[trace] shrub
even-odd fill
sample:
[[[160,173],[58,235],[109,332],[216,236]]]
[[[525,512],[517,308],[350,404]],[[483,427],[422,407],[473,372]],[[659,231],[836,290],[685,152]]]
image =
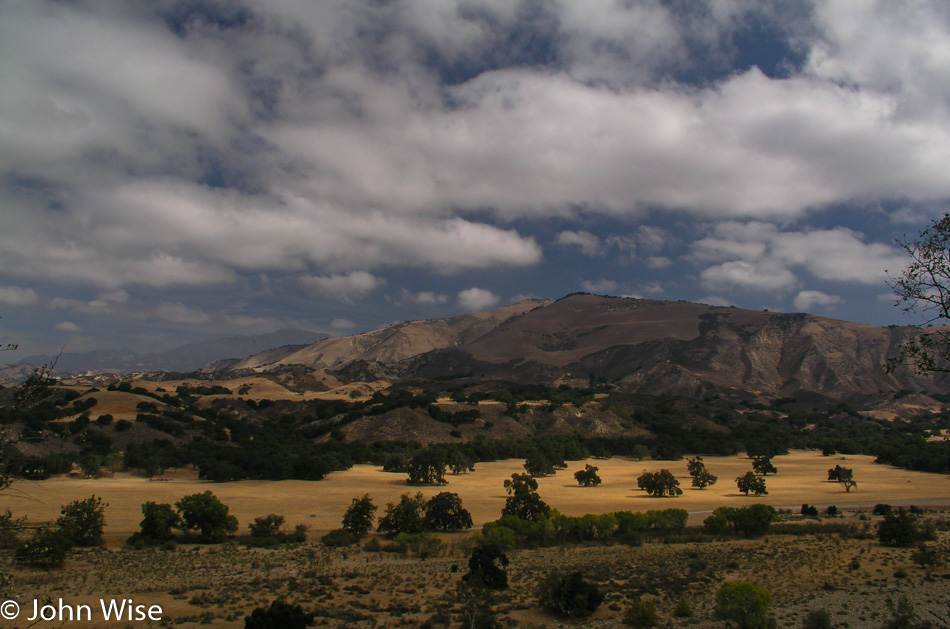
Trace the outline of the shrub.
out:
[[[813,610],[809,612],[803,622],[803,629],[832,629],[833,625],[831,613],[824,609],[819,610]]]
[[[266,515],[255,518],[253,523],[248,525],[251,537],[260,538],[271,537],[275,536],[279,533],[280,527],[284,524],[285,520],[284,516],[275,514]]]
[[[659,626],[660,620],[655,604],[651,601],[643,601],[639,598],[636,598],[624,614],[623,620],[624,624],[641,629]]]
[[[245,617],[245,629],[304,629],[313,625],[315,618],[314,614],[304,612],[300,605],[292,605],[278,600],[273,602],[266,608],[256,608],[250,615]]]
[[[935,539],[936,533],[935,528],[931,525],[921,525],[918,521],[918,517],[901,507],[896,511],[884,516],[883,520],[878,524],[878,537],[882,544],[891,546],[908,547],[913,546],[923,541]]]
[[[395,541],[400,546],[404,553],[407,552],[412,553],[423,559],[430,557],[442,549],[443,545],[442,541],[434,534],[429,532],[422,532],[414,534],[403,533],[397,536]]]
[[[18,546],[14,553],[14,560],[24,564],[42,567],[56,567],[61,566],[72,547],[72,538],[68,533],[58,529],[42,528],[34,531],[32,537]]]
[[[586,581],[581,572],[574,571],[569,573],[561,572],[551,572],[541,583],[539,590],[539,603],[543,608],[552,613],[574,617],[586,617],[592,614],[602,602],[604,597],[595,585]]]
[[[506,567],[509,565],[509,561],[502,547],[492,544],[483,544],[478,546],[473,550],[468,562],[468,571],[461,580],[495,590],[503,590],[508,588]]]
[[[765,589],[746,582],[725,582],[716,594],[715,618],[731,622],[741,629],[768,629],[769,625],[768,613],[772,598],[769,592]]]
[[[355,545],[360,539],[352,533],[342,529],[337,529],[330,532],[321,537],[321,543],[326,546],[333,547],[341,547]]]

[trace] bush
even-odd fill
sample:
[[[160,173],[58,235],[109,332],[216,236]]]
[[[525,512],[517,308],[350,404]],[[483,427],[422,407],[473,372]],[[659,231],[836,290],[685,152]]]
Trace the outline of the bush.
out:
[[[813,610],[809,612],[803,622],[803,629],[832,629],[833,625],[832,617],[831,613],[824,609],[819,610]]]
[[[292,605],[278,600],[271,603],[270,607],[254,609],[250,615],[245,617],[245,629],[304,629],[313,625],[315,618],[314,614],[304,612],[300,605]]]
[[[56,567],[61,566],[72,547],[72,539],[69,533],[56,529],[42,528],[34,531],[31,539],[19,545],[14,552],[14,560],[20,563],[41,567]]]
[[[330,532],[321,537],[321,543],[326,546],[333,547],[342,547],[354,545],[359,541],[359,537],[348,531],[341,529],[330,531]]]
[[[655,604],[651,601],[643,601],[637,597],[633,602],[630,608],[624,613],[623,622],[627,625],[642,629],[659,626],[660,620]]]
[[[280,532],[280,527],[284,524],[285,520],[284,516],[275,514],[266,515],[255,518],[253,523],[248,525],[251,537],[259,538],[272,537],[276,536]]]
[[[878,524],[878,537],[882,544],[891,546],[910,547],[924,541],[935,539],[936,535],[935,526],[918,523],[918,517],[901,507],[896,511],[884,516],[883,520]]]
[[[404,553],[412,553],[423,559],[430,557],[442,549],[443,545],[442,541],[434,534],[429,532],[420,532],[422,533],[411,534],[403,533],[397,536],[395,541],[401,548]]]
[[[539,589],[539,603],[543,608],[552,613],[579,618],[588,616],[594,613],[604,597],[595,585],[586,581],[581,572],[574,571],[569,573],[561,572],[550,573],[542,582]]]
[[[730,621],[740,629],[768,629],[769,625],[768,611],[772,600],[769,592],[765,589],[746,582],[726,582],[721,586],[716,595],[715,617],[720,620]]]

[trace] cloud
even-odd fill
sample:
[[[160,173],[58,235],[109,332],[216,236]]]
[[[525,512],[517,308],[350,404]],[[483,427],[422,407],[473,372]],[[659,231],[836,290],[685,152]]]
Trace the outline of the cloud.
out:
[[[493,308],[499,304],[500,298],[492,293],[491,291],[475,287],[473,287],[459,292],[457,302],[459,307],[466,312],[476,312]]]
[[[414,293],[405,288],[401,288],[398,299],[394,303],[398,306],[413,304],[420,305],[434,305],[447,303],[448,297],[443,294],[438,294],[432,291],[422,291]]]
[[[885,270],[902,269],[906,259],[898,248],[880,243],[865,243],[863,234],[844,227],[821,230],[795,231],[782,232],[775,225],[759,222],[740,223],[731,221],[716,225],[711,235],[693,243],[690,255],[699,263],[721,262],[706,269],[700,274],[708,287],[722,287],[732,285],[763,290],[789,290],[797,285],[798,281],[793,269],[823,280],[871,285],[884,283],[886,277]]]
[[[76,324],[72,322],[67,321],[63,321],[58,323],[54,326],[56,330],[71,333],[75,333],[82,332],[82,328]]]
[[[355,271],[344,275],[338,274],[327,276],[306,276],[299,279],[301,285],[314,292],[330,296],[346,303],[351,303],[365,297],[375,289],[385,284],[384,280],[364,271]]]
[[[616,292],[620,285],[615,281],[607,279],[601,279],[594,281],[581,281],[581,287],[588,292],[598,294],[610,294]]]
[[[797,310],[808,311],[817,306],[828,306],[843,303],[844,300],[838,296],[828,294],[821,291],[809,290],[803,290],[797,294],[793,301],[793,305]]]
[[[782,267],[774,261],[766,261],[759,263],[753,263],[739,260],[727,262],[709,267],[702,271],[701,276],[703,283],[707,288],[718,289],[736,287],[749,290],[770,291],[787,291],[797,286],[799,282],[798,278],[787,269]]]
[[[330,322],[330,327],[335,330],[350,330],[356,327],[355,323],[347,319],[341,318],[337,318]]]
[[[577,246],[584,255],[591,257],[599,256],[603,254],[602,245],[600,238],[590,232],[584,231],[563,231],[558,234],[556,243],[563,246]]]
[[[211,316],[200,310],[189,307],[180,302],[163,302],[156,307],[153,316],[157,319],[171,323],[180,324],[198,324],[210,322]]]
[[[666,257],[658,256],[651,256],[646,259],[646,263],[649,269],[661,269],[666,268],[672,265],[672,260]]]
[[[27,306],[39,304],[40,299],[36,292],[30,288],[24,288],[16,286],[0,286],[0,304],[15,306]]]

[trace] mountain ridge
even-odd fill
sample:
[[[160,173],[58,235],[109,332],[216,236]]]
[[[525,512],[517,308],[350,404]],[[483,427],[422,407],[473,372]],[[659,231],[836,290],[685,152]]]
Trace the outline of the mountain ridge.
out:
[[[688,395],[745,394],[775,398],[810,393],[836,400],[889,394],[902,390],[931,390],[942,393],[950,392],[950,379],[944,376],[924,377],[902,368],[887,372],[885,362],[896,355],[902,343],[923,331],[913,326],[883,327],[842,321],[804,313],[782,313],[682,302],[612,297],[576,293],[554,301],[521,302],[479,315],[477,323],[464,317],[403,323],[360,335],[325,340],[281,358],[266,365],[250,356],[241,366],[258,371],[294,364],[317,369],[331,369],[358,380],[377,378],[493,378],[576,385],[591,381],[609,382],[624,392]],[[455,325],[456,335],[442,333]],[[346,352],[328,350],[345,346]]]

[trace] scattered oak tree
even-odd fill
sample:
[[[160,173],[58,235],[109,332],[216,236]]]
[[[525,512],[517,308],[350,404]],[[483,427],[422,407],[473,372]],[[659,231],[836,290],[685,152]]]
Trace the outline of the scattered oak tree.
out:
[[[755,473],[750,471],[736,479],[738,490],[748,496],[751,493],[757,496],[765,495],[767,494],[765,477],[755,475]]]
[[[215,543],[223,541],[227,534],[236,532],[238,528],[238,520],[233,516],[229,515],[229,509],[210,490],[181,498],[176,504],[177,509],[182,522],[182,529],[186,531],[198,530],[200,534],[200,541],[207,543]]]
[[[538,516],[545,515],[550,511],[550,507],[542,500],[537,492],[538,484],[536,480],[527,474],[513,474],[511,478],[504,481],[504,486],[509,495],[501,515],[512,515],[526,521],[535,521]]]
[[[408,478],[407,482],[412,485],[446,485],[448,482],[445,478],[446,467],[446,463],[441,453],[428,449],[421,452],[411,459],[407,468]]]
[[[574,475],[575,478],[580,485],[587,487],[600,485],[602,481],[598,474],[599,468],[586,464],[584,470],[578,470]]]
[[[384,516],[378,520],[377,531],[391,537],[395,537],[401,534],[416,534],[424,532],[426,527],[424,514],[426,501],[421,493],[417,493],[414,497],[407,494],[401,495],[399,504],[388,503]]]
[[[369,494],[364,494],[363,498],[353,498],[351,504],[347,509],[343,517],[342,524],[342,529],[358,537],[366,534],[371,529],[377,507],[373,502]]]
[[[718,477],[709,472],[706,468],[701,456],[698,456],[692,459],[688,459],[687,470],[692,479],[692,486],[701,490],[713,485],[718,481]]]
[[[670,471],[665,468],[656,473],[646,472],[640,475],[637,480],[638,487],[653,496],[658,497],[670,496],[670,497],[682,495],[683,491],[679,486],[679,482]]]
[[[757,474],[764,476],[770,474],[777,474],[777,470],[772,462],[771,457],[767,456],[753,457],[753,471]]]
[[[62,507],[61,516],[57,519],[56,524],[64,534],[68,536],[73,546],[88,547],[100,546],[103,542],[103,531],[105,522],[104,511],[107,504],[94,495],[89,498],[81,500],[76,500]]]
[[[457,531],[471,528],[473,524],[471,514],[462,506],[462,502],[457,493],[441,492],[429,500],[425,506],[425,522],[428,528],[438,531]]]

